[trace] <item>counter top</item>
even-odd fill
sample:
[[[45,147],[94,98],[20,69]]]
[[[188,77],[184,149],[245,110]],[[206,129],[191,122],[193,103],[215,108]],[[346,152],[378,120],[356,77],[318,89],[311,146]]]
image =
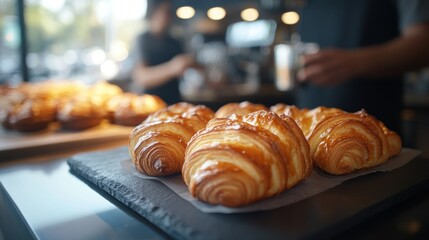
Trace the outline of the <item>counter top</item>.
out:
[[[120,203],[100,191],[97,191],[70,173],[65,158],[73,152],[61,155],[52,155],[44,157],[24,159],[19,161],[0,165],[0,228],[6,239],[26,239],[30,237],[41,239],[166,239],[170,237],[148,221],[130,211]],[[429,236],[429,191],[422,191],[409,196],[398,204],[385,211],[380,213],[345,232],[337,234],[336,238],[341,239],[348,238],[352,236],[361,239],[384,237],[404,238]],[[110,147],[105,145],[102,149]],[[75,150],[79,153],[83,150]]]
[[[7,239],[26,239],[30,236],[40,239],[168,239],[167,235],[162,232],[150,223],[117,205],[96,192],[83,182],[69,173],[69,168],[64,159],[60,159],[41,163],[25,163],[20,165],[0,169],[0,216],[0,229]]]

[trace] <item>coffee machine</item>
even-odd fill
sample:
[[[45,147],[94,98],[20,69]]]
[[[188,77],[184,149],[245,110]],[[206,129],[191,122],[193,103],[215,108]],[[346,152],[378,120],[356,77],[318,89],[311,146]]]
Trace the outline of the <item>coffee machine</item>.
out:
[[[270,50],[275,38],[277,25],[275,21],[271,20],[259,20],[250,22],[239,22],[229,25],[226,31],[225,39],[206,42],[199,36],[194,37],[192,44],[195,52],[196,61],[203,67],[199,68],[191,68],[185,71],[184,75],[180,82],[180,90],[184,99],[197,100],[214,100],[212,99],[234,96],[244,96],[254,94],[259,90],[261,79],[261,66],[271,59]]]

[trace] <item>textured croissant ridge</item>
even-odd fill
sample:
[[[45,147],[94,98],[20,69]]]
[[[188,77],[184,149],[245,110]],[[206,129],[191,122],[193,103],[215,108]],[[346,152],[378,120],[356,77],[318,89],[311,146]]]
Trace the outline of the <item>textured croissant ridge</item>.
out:
[[[315,127],[308,140],[310,145],[311,153],[317,166],[329,173],[337,175],[349,173],[356,170],[377,166],[385,162],[390,158],[400,152],[401,148],[401,141],[399,136],[394,132],[389,130],[379,121],[372,116],[363,112],[358,113],[346,113],[337,115],[324,119]]]
[[[293,118],[302,130],[307,139],[314,129],[319,122],[326,118],[339,114],[345,113],[344,111],[336,108],[318,107],[311,110],[303,108],[304,109],[300,109],[293,105],[278,104],[271,107],[270,110],[280,115],[284,114],[285,115]]]
[[[304,109],[300,110],[294,106],[279,104],[270,108],[278,114],[284,114],[294,118],[303,131],[310,145],[311,155],[316,165],[323,170],[329,173],[337,175],[346,174],[356,170],[373,167],[383,163],[400,152],[402,147],[401,140],[398,134],[390,130],[379,120],[363,111],[352,113],[348,113],[338,109],[321,107],[311,110]]]
[[[188,142],[197,131],[205,127],[207,123],[214,115],[213,111],[203,106],[195,106],[184,103],[179,103],[157,112],[150,116],[140,125],[134,128],[130,136],[129,149],[132,160],[139,172],[152,176],[165,176],[180,172],[184,161],[184,154]]]
[[[284,117],[284,121],[274,113],[263,111],[258,111],[242,117],[233,115],[228,118],[216,118],[210,121],[205,128],[192,137],[185,154],[185,161],[182,172],[184,180],[193,196],[205,202],[232,207],[242,206],[280,193],[309,177],[311,173],[312,163],[309,153],[309,146],[300,129],[290,117]]]
[[[268,111],[268,108],[261,104],[256,104],[246,101],[239,103],[229,103],[221,107],[216,111],[215,116],[217,118],[226,118],[234,114],[238,116],[243,116],[257,111],[264,110]]]

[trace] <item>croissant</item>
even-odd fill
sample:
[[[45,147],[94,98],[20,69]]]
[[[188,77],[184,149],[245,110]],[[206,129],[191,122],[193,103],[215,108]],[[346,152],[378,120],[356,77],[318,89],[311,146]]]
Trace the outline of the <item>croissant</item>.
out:
[[[318,123],[324,119],[333,116],[337,114],[346,113],[340,109],[334,108],[318,107],[314,109],[310,110],[306,109],[300,109],[292,105],[278,104],[271,107],[270,110],[280,115],[284,114],[293,118],[301,129],[306,137],[307,139],[311,133]]]
[[[237,207],[249,204],[262,199],[270,197],[292,187],[310,176],[312,167],[312,161],[310,157],[309,146],[302,132],[293,120],[285,115],[283,120],[274,113],[265,111],[258,111],[245,116],[232,115],[228,118],[215,118],[208,123],[205,129],[193,136],[187,147],[182,172],[184,180],[193,196],[200,200],[212,204],[217,204],[229,207]]]
[[[336,108],[319,107],[311,110],[305,109],[299,109],[293,106],[278,104],[270,108],[276,113],[292,117],[301,129],[309,142],[311,151],[311,155],[316,165],[326,172],[337,175],[346,174],[356,170],[373,167],[383,163],[400,152],[402,147],[401,140],[398,134],[390,130],[379,120],[363,111],[355,113],[348,113]]]
[[[356,170],[370,168],[381,164],[385,162],[391,157],[398,154],[401,149],[401,141],[399,136],[395,133],[387,129],[382,123],[372,116],[364,112],[356,113],[345,113],[326,118],[318,123],[309,137],[308,140],[313,158],[317,166],[326,172],[337,175],[346,174]]]
[[[247,101],[239,103],[230,103],[225,105],[218,109],[218,110],[215,114],[216,119],[217,118],[224,118],[228,117],[233,114],[235,114],[239,116],[243,116],[250,113],[261,110],[265,110],[268,111],[268,109],[264,105],[251,103]]]
[[[184,103],[179,103],[158,111],[151,115],[140,125],[134,128],[130,136],[129,145],[130,155],[134,164],[139,172],[152,176],[165,176],[180,172],[184,161],[184,154],[188,142],[197,131],[204,128],[209,120],[215,115],[210,109],[204,106],[195,106]]]

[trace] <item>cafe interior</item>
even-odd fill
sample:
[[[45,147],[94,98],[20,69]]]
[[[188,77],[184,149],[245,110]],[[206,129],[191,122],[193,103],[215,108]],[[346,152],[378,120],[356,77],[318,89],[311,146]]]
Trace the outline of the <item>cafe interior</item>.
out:
[[[429,4],[423,0],[348,1],[344,0],[157,0],[0,0],[0,205],[0,239],[238,239],[370,239],[392,237],[396,239],[426,239],[429,235],[429,56]],[[339,157],[345,166],[361,155],[363,160],[351,163],[354,169],[336,172],[326,161]],[[276,158],[299,159],[277,171]],[[163,160],[180,162],[175,172]],[[302,175],[302,179],[288,186],[294,174]],[[167,151],[165,145],[176,139],[174,149]],[[374,157],[376,163],[361,163]],[[88,110],[91,117],[78,115]],[[189,126],[179,130],[176,124]],[[152,157],[154,162],[143,162]]]

